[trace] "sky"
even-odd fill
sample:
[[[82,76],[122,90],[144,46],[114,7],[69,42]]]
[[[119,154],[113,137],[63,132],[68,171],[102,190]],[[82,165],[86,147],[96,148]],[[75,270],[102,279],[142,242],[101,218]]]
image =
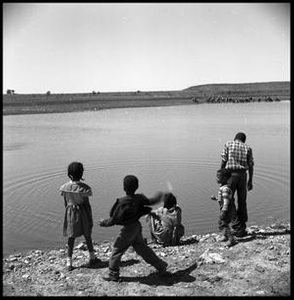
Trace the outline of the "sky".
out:
[[[277,81],[290,81],[290,3],[172,3],[3,3],[3,93],[12,88],[17,93],[72,93],[97,92],[181,90],[192,86],[216,83],[243,83]]]

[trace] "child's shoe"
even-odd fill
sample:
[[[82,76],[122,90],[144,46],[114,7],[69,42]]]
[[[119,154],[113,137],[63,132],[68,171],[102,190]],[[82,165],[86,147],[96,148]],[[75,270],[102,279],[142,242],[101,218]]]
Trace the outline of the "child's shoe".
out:
[[[221,235],[218,240],[220,242],[224,242],[228,241],[228,236],[226,235]]]
[[[87,265],[87,267],[92,267],[98,263],[102,262],[101,261],[99,258],[95,257],[94,259],[90,259]]]
[[[74,267],[70,265],[71,266],[67,266],[67,270],[70,271],[71,271],[75,268]]]
[[[109,275],[106,277],[101,277],[106,281],[120,282],[121,280],[122,279],[118,276]]]
[[[163,262],[162,267],[160,269],[156,269],[158,270],[158,275],[161,276],[167,276],[171,275],[171,273],[167,271],[167,266],[169,265],[165,262]]]
[[[231,236],[226,244],[226,247],[231,247],[239,243],[237,241],[234,237],[233,235],[232,238]]]
[[[247,236],[247,231],[246,230],[242,230],[242,231],[235,232],[234,234],[236,237],[240,237],[241,238]]]

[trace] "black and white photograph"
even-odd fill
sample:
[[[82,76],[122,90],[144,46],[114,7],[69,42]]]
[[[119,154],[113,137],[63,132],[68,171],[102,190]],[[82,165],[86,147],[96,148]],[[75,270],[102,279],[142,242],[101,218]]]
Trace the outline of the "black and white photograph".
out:
[[[154,297],[175,297],[226,296],[230,297],[291,296],[290,261],[291,206],[290,201],[290,60],[291,2],[73,2],[2,2],[3,28],[3,65],[2,132],[3,136],[2,259],[3,273],[2,296]]]

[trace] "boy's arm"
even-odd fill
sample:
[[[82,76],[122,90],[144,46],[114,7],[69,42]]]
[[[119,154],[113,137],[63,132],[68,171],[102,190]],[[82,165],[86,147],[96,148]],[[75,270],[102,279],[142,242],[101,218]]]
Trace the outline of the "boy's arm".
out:
[[[110,219],[101,219],[98,221],[98,225],[100,225],[102,227],[107,227],[115,225],[113,218],[108,218]]]
[[[100,219],[98,222],[99,225],[103,227],[107,227],[115,225],[117,220],[116,215],[116,209],[118,205],[118,199],[113,206],[110,211],[110,218],[106,219]]]
[[[228,151],[226,143],[222,151],[221,156],[221,169],[225,168],[228,158]]]
[[[145,203],[143,204],[148,205],[154,205],[160,202],[162,198],[162,196],[165,194],[162,192],[157,192],[153,197],[149,198],[148,198],[143,195],[145,198]]]
[[[63,192],[60,188],[60,196],[63,196],[64,200],[64,205],[66,209],[67,206],[67,202],[64,191]]]
[[[160,219],[160,217],[157,211],[158,210],[154,210],[150,211],[149,216],[150,214],[153,218],[157,219]]]

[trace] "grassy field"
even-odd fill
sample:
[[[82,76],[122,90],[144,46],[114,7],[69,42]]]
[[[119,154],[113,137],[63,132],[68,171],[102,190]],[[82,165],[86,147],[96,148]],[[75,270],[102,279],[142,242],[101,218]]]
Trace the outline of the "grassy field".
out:
[[[246,99],[252,101],[265,101],[267,96],[273,99],[286,100],[290,99],[290,82],[269,82],[267,83],[229,84],[212,84],[195,86],[179,91],[150,91],[120,92],[102,93],[98,92],[67,94],[18,94],[16,93],[3,95],[3,115],[20,114],[45,113],[56,113],[116,108],[131,107],[168,106],[209,103],[211,98],[218,99],[231,99],[238,102]]]

